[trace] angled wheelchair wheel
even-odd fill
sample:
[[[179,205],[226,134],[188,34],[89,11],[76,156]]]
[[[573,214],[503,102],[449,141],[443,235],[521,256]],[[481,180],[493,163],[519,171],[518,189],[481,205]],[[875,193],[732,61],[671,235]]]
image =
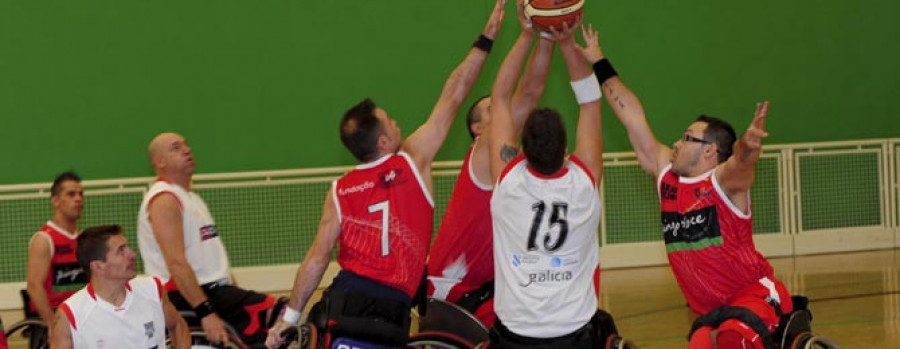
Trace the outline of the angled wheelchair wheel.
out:
[[[49,341],[47,327],[45,323],[41,320],[36,318],[27,318],[14,324],[7,329],[6,333],[7,339],[11,338],[18,333],[27,338],[29,342],[28,347],[30,349],[45,349],[49,348]]]
[[[472,349],[476,348],[478,343],[473,343],[466,339],[451,332],[439,331],[423,331],[410,337],[408,348],[427,349]]]

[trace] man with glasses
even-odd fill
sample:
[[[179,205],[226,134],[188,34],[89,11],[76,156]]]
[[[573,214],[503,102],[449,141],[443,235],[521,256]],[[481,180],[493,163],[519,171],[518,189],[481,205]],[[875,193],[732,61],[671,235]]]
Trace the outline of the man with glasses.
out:
[[[706,115],[699,116],[674,144],[672,149],[658,141],[649,127],[640,100],[624,84],[601,51],[596,30],[582,27],[587,46],[580,51],[593,66],[608,103],[624,126],[643,170],[656,178],[662,214],[663,233],[669,261],[675,277],[691,309],[701,315],[693,325],[689,348],[772,348],[772,334],[778,326],[781,316],[793,311],[793,302],[785,286],[775,278],[772,266],[756,249],[752,239],[752,222],[749,190],[755,178],[755,165],[760,156],[762,139],[769,135],[764,129],[769,102],[757,103],[753,120],[741,138],[737,140],[733,128],[725,121]]]

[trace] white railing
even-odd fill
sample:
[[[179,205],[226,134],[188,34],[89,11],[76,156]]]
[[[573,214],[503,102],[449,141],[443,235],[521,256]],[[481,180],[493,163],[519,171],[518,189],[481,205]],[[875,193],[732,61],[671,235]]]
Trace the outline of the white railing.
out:
[[[775,164],[773,170],[758,174],[756,189],[777,190],[777,199],[763,204],[779,206],[762,217],[755,212],[757,218],[777,219],[776,231],[758,232],[755,239],[760,250],[768,256],[776,256],[900,247],[900,142],[900,138],[890,139],[775,145],[766,146],[761,160]],[[654,231],[642,232],[655,238],[621,243],[613,242],[629,232],[611,231],[610,225],[621,218],[608,215],[609,209],[653,211],[658,204],[655,198],[631,198],[625,203],[605,201],[610,188],[646,193],[647,188],[624,188],[607,174],[599,188],[605,203],[601,222],[602,266],[606,268],[666,264],[665,250],[658,232],[658,211],[645,219],[657,223],[648,225]],[[2,220],[15,226],[10,232],[0,231],[7,245],[16,245],[14,253],[7,252],[7,260],[0,256],[0,275],[23,271],[29,236],[47,217],[40,213],[25,215],[30,209],[48,211],[49,183],[0,186],[0,203],[22,208],[13,214],[3,213]],[[194,175],[194,188],[199,191],[218,191],[297,187],[312,185],[323,186],[353,167],[343,166],[325,168],[206,174]],[[821,221],[835,217],[819,217],[805,208],[811,206],[803,198],[826,197],[820,190],[835,190],[844,188],[822,188],[831,177],[852,174],[846,186],[869,190],[873,183],[877,185],[876,198],[849,203],[848,208],[857,210],[862,205],[875,205],[860,211],[866,213],[866,225],[823,227]],[[119,217],[129,217],[130,212],[137,213],[134,205],[155,177],[83,181],[89,206],[106,199],[114,200],[100,211],[125,210]],[[289,252],[297,256],[286,262],[253,264],[252,257],[239,257],[243,245],[228,245],[232,259],[248,258],[234,271],[239,280],[251,280],[252,288],[264,291],[288,289],[291,277],[265,277],[271,275],[291,274],[305,251],[294,245]],[[303,215],[302,222],[288,221],[275,228],[266,228],[267,238],[296,237],[301,232],[303,241],[310,242],[315,232],[317,210],[312,208],[296,215]],[[604,153],[604,163],[607,168],[637,169],[639,165],[632,152]],[[19,307],[18,290],[25,285],[19,281],[0,284],[0,309]],[[435,162],[433,174],[437,178],[457,176],[461,161]],[[435,198],[441,210],[452,188],[452,178],[442,185],[435,184]],[[320,196],[290,198],[319,209],[325,192]],[[818,166],[827,170],[809,174],[806,165],[835,160],[834,168]],[[875,173],[856,173],[848,165],[861,164],[866,168],[875,168]],[[227,215],[216,214],[216,203],[207,199],[218,220]],[[314,225],[306,228],[299,227],[300,223]],[[837,205],[848,204],[835,199]],[[877,210],[877,214],[869,214],[869,210]]]

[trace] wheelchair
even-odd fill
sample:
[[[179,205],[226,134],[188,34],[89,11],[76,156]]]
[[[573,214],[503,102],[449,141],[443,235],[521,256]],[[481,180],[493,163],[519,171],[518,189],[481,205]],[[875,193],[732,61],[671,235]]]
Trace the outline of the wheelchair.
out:
[[[835,349],[839,348],[835,343],[825,337],[814,334],[811,329],[812,315],[808,307],[808,298],[804,296],[793,296],[794,311],[782,317],[782,320],[778,330],[774,335],[779,349]]]
[[[8,339],[18,333],[28,339],[28,349],[47,349],[49,345],[48,330],[47,326],[36,312],[29,310],[29,305],[31,301],[30,297],[25,289],[21,289],[20,294],[22,299],[24,319],[8,327],[6,331],[6,335]]]
[[[178,312],[188,325],[189,329],[191,348],[213,348],[236,349],[260,349],[265,348],[264,339],[258,342],[250,342],[236,329],[226,322],[224,322],[225,328],[229,338],[229,343],[225,345],[217,344],[209,342],[206,338],[206,333],[202,330],[201,320],[193,310],[189,310],[179,309]],[[273,312],[269,320],[276,318],[280,311],[287,303],[287,298],[282,297],[277,299],[273,308]],[[297,330],[293,328],[290,332],[291,340],[296,342],[297,334]],[[283,348],[288,348],[291,341],[289,340]],[[269,324],[262,324],[265,326]]]
[[[489,337],[488,330],[482,323],[466,310],[455,304],[438,299],[429,298],[427,302],[427,311],[424,316],[419,316],[419,332],[410,337],[408,347],[425,349],[436,348],[459,348],[472,349],[487,341]]]

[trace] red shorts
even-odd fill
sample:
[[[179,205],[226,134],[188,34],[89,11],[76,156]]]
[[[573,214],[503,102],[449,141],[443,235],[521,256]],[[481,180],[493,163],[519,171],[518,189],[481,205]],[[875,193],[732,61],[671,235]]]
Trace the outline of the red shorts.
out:
[[[780,317],[774,308],[766,299],[776,296],[779,301],[782,314],[787,314],[793,311],[793,304],[789,293],[783,283],[773,278],[764,278],[760,282],[747,287],[732,298],[729,302],[728,306],[742,307],[749,310],[761,319],[771,334],[780,323]],[[761,337],[750,327],[737,319],[727,319],[716,328],[704,326],[695,331],[690,338],[689,348],[693,349],[730,348],[753,348],[764,349],[764,344]],[[717,331],[714,340],[712,331]]]

